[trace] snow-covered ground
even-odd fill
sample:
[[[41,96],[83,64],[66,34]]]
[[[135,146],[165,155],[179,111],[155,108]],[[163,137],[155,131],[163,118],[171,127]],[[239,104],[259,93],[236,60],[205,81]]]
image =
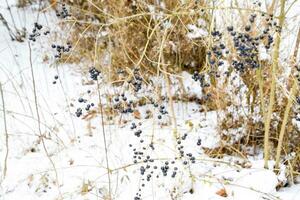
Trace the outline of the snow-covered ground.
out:
[[[100,116],[90,120],[78,118],[74,114],[77,108],[84,106],[78,102],[78,97],[84,97],[89,102],[98,103],[96,85],[83,84],[89,78],[74,72],[74,66],[54,66],[51,58],[54,53],[47,42],[49,38],[38,39],[36,43],[31,43],[32,55],[32,64],[36,86],[38,107],[40,117],[41,133],[45,135],[45,141],[46,153],[40,138],[31,70],[29,45],[27,41],[22,43],[10,41],[6,28],[0,25],[0,81],[3,86],[9,141],[8,146],[7,175],[3,174],[6,151],[2,103],[0,119],[0,200],[28,200],[43,199],[47,200],[62,199],[78,200],[85,199],[107,199],[109,184],[113,198],[122,200],[133,199],[138,192],[143,199],[191,199],[216,200],[220,199],[241,200],[279,199],[286,200],[300,200],[300,185],[295,185],[275,191],[279,182],[285,181],[284,170],[278,176],[271,170],[263,169],[263,160],[261,155],[244,159],[236,157],[226,156],[221,159],[213,159],[205,155],[203,149],[218,146],[220,141],[217,126],[217,116],[215,112],[210,112],[206,114],[199,112],[199,106],[193,103],[185,103],[175,104],[178,127],[178,134],[188,136],[183,140],[185,153],[191,153],[195,159],[195,164],[190,164],[192,160],[187,155],[182,159],[174,159],[178,154],[173,137],[172,128],[157,122],[156,118],[144,119],[145,112],[152,106],[144,106],[139,109],[143,118],[133,120],[143,132],[140,138],[136,137],[130,127],[134,117],[127,115],[117,117],[114,124],[106,124],[104,128],[106,135],[110,181],[108,181],[105,151]],[[30,8],[18,11],[13,6],[12,9],[18,27],[26,26],[30,32],[37,16]],[[134,150],[143,152],[141,161],[150,157],[146,163],[150,166],[146,170],[146,175],[141,175],[141,166],[146,166],[144,162],[133,163]],[[53,17],[40,14],[39,23],[50,29]],[[12,23],[4,1],[0,3],[0,11],[7,20]],[[117,92],[117,89],[103,86],[100,91],[111,93]],[[170,169],[164,177],[161,167],[167,165]],[[150,141],[154,143],[155,151],[149,147]],[[59,77],[56,84],[52,84],[56,75]],[[151,179],[147,181],[147,174],[151,174]],[[46,56],[50,57],[50,61],[45,61]],[[176,176],[172,178],[173,171],[176,171]],[[195,144],[201,139],[201,145]],[[128,120],[127,124],[123,123],[124,119]],[[91,89],[91,93],[86,92]],[[191,80],[189,76],[187,81]]]

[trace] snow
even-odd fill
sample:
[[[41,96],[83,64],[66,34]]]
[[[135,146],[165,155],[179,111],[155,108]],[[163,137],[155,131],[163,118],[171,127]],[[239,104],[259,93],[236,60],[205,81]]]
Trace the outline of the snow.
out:
[[[267,61],[271,60],[271,56],[267,53],[266,48],[262,45],[260,45],[259,48],[259,59],[262,60],[269,60]]]
[[[77,98],[81,96],[96,103],[95,85],[82,85],[87,78],[75,72],[73,65],[53,66],[51,61],[43,62],[44,55],[54,56],[52,50],[47,47],[47,40],[42,39],[32,45],[32,57],[38,96],[38,104],[41,118],[42,130],[50,139],[45,140],[48,151],[55,165],[55,170],[46,155],[42,145],[38,141],[39,134],[34,101],[32,80],[29,61],[29,48],[27,42],[21,43],[10,41],[5,29],[0,25],[0,80],[4,88],[9,137],[9,148],[8,169],[6,177],[3,176],[3,163],[6,150],[2,119],[4,115],[1,111],[0,160],[0,200],[14,200],[18,199],[33,200],[53,200],[61,197],[65,200],[98,199],[105,199],[108,189],[107,175],[100,117],[95,118],[90,121],[76,118],[74,114],[77,104]],[[232,200],[250,200],[271,199],[294,200],[300,199],[300,185],[296,185],[276,191],[276,187],[279,181],[285,181],[284,165],[279,175],[274,174],[272,170],[263,169],[263,159],[258,156],[246,160],[232,156],[227,156],[222,159],[210,158],[204,153],[204,148],[214,148],[220,146],[220,136],[218,128],[218,117],[216,112],[200,112],[197,103],[176,103],[175,107],[179,134],[188,133],[186,152],[192,152],[196,157],[196,165],[186,166],[182,165],[180,160],[175,161],[179,169],[178,176],[174,179],[162,176],[157,179],[152,179],[146,188],[142,190],[143,199],[171,199],[170,191],[176,188],[175,199]],[[140,164],[132,164],[132,149],[127,145],[134,144],[138,149],[142,147],[130,130],[130,124],[117,123],[104,125],[107,134],[110,169],[114,169],[111,174],[114,199],[132,199],[138,190],[141,179],[139,171]],[[170,126],[148,119],[141,119],[142,124],[140,128],[144,131],[145,139],[152,137],[156,146],[155,152],[148,149],[147,153],[153,157],[158,166],[176,155],[172,130]],[[198,96],[202,96],[200,86],[193,81],[187,72],[183,73],[185,89]],[[194,39],[208,35],[205,31],[194,25],[189,25],[190,32],[187,37]],[[22,10],[19,14],[26,16],[26,27],[30,30],[35,19],[35,12],[30,10]],[[120,93],[120,88],[111,88],[111,86],[102,86],[101,91],[111,93]],[[52,16],[41,16],[42,23],[52,23]],[[224,188],[229,197],[222,197],[216,193]],[[8,11],[1,5],[1,12],[9,20]],[[59,78],[58,84],[52,85],[53,77],[58,74]],[[202,142],[201,148],[197,146],[194,141],[200,138]],[[142,114],[151,107],[144,106],[139,110]],[[127,115],[122,118],[131,121],[134,117]],[[128,98],[133,99],[137,97],[128,94]],[[91,94],[85,93],[88,89],[93,90]],[[89,192],[82,192],[86,186]],[[69,107],[70,103],[74,103],[75,107]],[[168,123],[169,119],[165,117],[164,122]],[[249,167],[242,167],[240,163],[245,164]],[[116,118],[116,122],[120,122],[120,118]],[[193,188],[193,194],[188,193]],[[13,6],[12,11],[17,12]],[[20,24],[25,24],[21,19]],[[237,82],[241,80],[231,80]]]
[[[188,24],[187,27],[190,32],[188,34],[187,32],[187,37],[190,39],[195,39],[204,37],[208,35],[207,31],[202,28],[200,28],[193,24]]]

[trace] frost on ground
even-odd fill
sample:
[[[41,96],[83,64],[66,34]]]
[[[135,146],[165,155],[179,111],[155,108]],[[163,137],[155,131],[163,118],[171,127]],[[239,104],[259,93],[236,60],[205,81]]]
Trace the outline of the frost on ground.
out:
[[[3,85],[9,140],[8,146],[7,175],[3,175],[4,161],[6,151],[3,121],[3,110],[1,105],[0,166],[0,200],[16,200],[21,199],[28,200],[43,199],[47,200],[62,199],[68,200],[95,199],[108,199],[108,193],[111,192],[113,199],[133,199],[140,195],[142,199],[193,199],[216,200],[220,199],[241,200],[279,199],[286,200],[300,200],[300,184],[276,190],[277,185],[285,182],[285,167],[278,176],[271,170],[263,169],[263,159],[261,155],[245,158],[230,156],[226,156],[221,159],[206,157],[205,150],[220,146],[221,141],[217,124],[219,116],[214,112],[200,112],[199,105],[192,103],[175,103],[175,110],[178,124],[177,132],[181,137],[183,158],[179,158],[177,147],[178,141],[174,141],[173,130],[168,124],[169,118],[162,115],[162,119],[159,123],[156,117],[147,119],[147,112],[153,108],[147,105],[140,107],[139,113],[131,114],[123,114],[115,118],[113,122],[105,121],[104,130],[106,134],[109,171],[109,178],[107,173],[106,152],[102,134],[101,117],[92,118],[89,114],[79,119],[74,114],[79,106],[85,108],[88,103],[98,105],[97,85],[86,84],[89,80],[88,75],[82,76],[73,72],[74,66],[54,66],[45,57],[50,50],[43,40],[31,45],[32,61],[37,93],[37,104],[40,118],[41,132],[44,136],[45,149],[42,144],[38,124],[30,60],[30,49],[27,42],[20,43],[11,41],[5,28],[0,26],[0,80]],[[16,12],[21,18],[17,21],[30,28],[34,22],[36,15],[25,11],[16,11],[14,7],[12,12]],[[192,84],[194,83],[188,75],[184,73],[187,85],[191,87],[184,88],[199,95],[201,90]],[[119,88],[101,85],[101,94],[109,93],[113,94],[119,92]],[[198,27],[190,26],[191,32],[189,37],[196,38],[206,33],[201,31]],[[46,16],[39,16],[46,24],[51,23]],[[9,17],[6,8],[0,7],[5,17]],[[142,130],[141,137],[136,137],[136,130]],[[134,100],[137,97],[126,94],[127,98]],[[78,102],[79,97],[83,98],[83,103]],[[132,129],[133,121],[137,127]],[[107,99],[103,98],[104,104]],[[270,160],[271,165],[275,164]]]

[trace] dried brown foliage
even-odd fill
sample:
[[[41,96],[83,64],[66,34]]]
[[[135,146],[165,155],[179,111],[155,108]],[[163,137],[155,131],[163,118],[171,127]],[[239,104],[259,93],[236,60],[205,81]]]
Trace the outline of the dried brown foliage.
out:
[[[112,0],[110,1],[66,1],[72,11],[72,19],[62,23],[67,29],[72,26],[69,38],[73,43],[77,43],[76,48],[71,57],[65,57],[60,61],[65,62],[80,62],[83,58],[87,58],[99,68],[109,73],[111,78],[115,79],[121,79],[118,72],[124,71],[130,74],[130,69],[139,66],[146,74],[156,74],[161,42],[161,36],[168,25],[171,24],[167,32],[167,37],[163,45],[163,51],[164,63],[160,63],[171,73],[177,73],[183,70],[201,69],[205,66],[206,41],[202,38],[190,39],[186,36],[189,30],[185,27],[189,24],[197,24],[197,20],[200,18],[207,22],[205,29],[209,29],[209,15],[200,9],[205,6],[205,1],[189,1],[189,3],[183,4],[179,0],[171,1],[170,0],[160,1],[165,4],[156,5],[156,1],[151,0],[143,1],[124,1]],[[111,58],[109,62],[103,62],[107,56]],[[70,25],[65,26],[65,22]]]

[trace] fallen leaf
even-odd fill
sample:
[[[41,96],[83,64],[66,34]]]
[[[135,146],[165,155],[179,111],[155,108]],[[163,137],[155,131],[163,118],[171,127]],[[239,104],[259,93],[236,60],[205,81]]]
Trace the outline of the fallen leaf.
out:
[[[216,192],[216,194],[223,197],[227,197],[228,196],[226,191],[225,188],[222,189]]]
[[[133,115],[135,118],[136,119],[141,119],[141,115],[139,111],[137,110],[136,109],[133,113]]]

